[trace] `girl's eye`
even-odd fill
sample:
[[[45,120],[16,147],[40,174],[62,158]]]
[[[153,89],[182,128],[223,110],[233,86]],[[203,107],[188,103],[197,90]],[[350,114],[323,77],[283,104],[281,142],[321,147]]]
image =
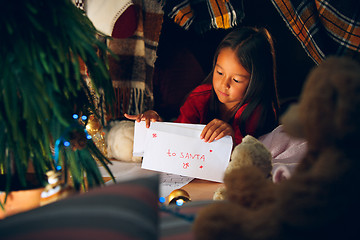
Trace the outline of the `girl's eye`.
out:
[[[216,72],[220,75],[223,75],[223,73],[219,71]]]
[[[236,83],[242,82],[241,81],[241,80],[233,79]]]

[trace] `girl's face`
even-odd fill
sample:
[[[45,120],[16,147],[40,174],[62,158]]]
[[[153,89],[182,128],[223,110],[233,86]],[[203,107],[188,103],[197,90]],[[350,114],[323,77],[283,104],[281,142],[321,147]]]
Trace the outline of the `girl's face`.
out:
[[[216,94],[220,102],[223,103],[226,110],[231,110],[238,104],[242,101],[250,80],[250,75],[240,63],[234,51],[230,48],[224,48],[219,52],[213,74],[213,87]]]

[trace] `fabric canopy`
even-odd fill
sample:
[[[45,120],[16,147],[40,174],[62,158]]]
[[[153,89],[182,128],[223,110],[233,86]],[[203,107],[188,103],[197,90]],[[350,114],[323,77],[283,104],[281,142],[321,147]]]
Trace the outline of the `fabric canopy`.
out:
[[[360,0],[272,0],[273,4],[280,14],[292,32],[300,42],[307,53],[317,65],[330,55],[335,55],[339,56],[346,55],[358,55],[360,51]]]
[[[169,0],[162,0],[164,14],[173,19],[175,23],[187,30],[192,28],[199,33],[203,33],[211,29],[228,29],[237,26],[243,19],[245,15],[244,13],[243,0]]]

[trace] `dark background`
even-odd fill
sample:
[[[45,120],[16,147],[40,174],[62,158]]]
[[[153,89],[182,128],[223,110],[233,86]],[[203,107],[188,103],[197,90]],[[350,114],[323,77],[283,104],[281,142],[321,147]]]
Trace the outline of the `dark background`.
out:
[[[155,65],[154,86],[154,108],[166,121],[170,121],[177,117],[179,109],[186,96],[191,90],[202,82],[211,69],[214,52],[221,39],[231,30],[211,30],[203,34],[198,33],[190,30],[186,31],[165,16],[160,37],[158,49],[158,57]],[[302,89],[303,84],[309,72],[315,65],[302,47],[300,43],[292,33],[270,1],[256,0],[244,1],[245,17],[240,26],[247,26],[266,27],[273,36],[275,47],[277,63],[277,85],[281,109],[281,113],[286,110],[289,104],[297,100]]]

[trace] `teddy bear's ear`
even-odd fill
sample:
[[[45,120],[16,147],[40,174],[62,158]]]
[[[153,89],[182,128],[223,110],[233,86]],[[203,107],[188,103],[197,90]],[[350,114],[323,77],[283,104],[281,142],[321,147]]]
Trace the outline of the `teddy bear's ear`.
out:
[[[292,136],[296,138],[304,138],[304,129],[301,121],[299,117],[298,104],[292,104],[280,119],[280,122],[283,124],[285,132]]]

